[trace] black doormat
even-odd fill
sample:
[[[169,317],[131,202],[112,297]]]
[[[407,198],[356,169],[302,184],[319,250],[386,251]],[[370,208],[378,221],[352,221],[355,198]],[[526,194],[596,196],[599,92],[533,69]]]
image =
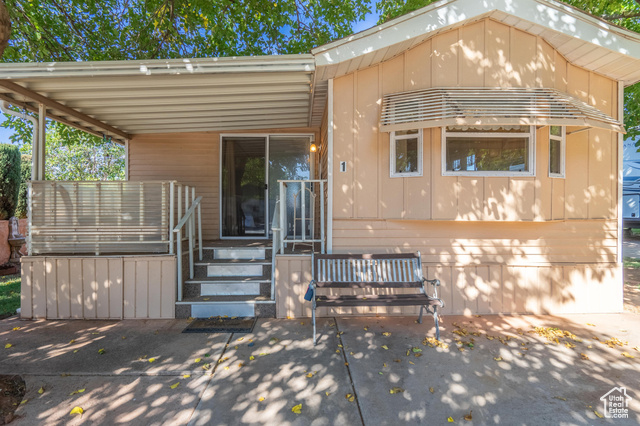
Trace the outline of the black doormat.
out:
[[[198,318],[193,320],[183,331],[183,333],[248,333],[252,332],[256,321],[256,317],[236,317],[232,318],[216,317],[209,318]]]

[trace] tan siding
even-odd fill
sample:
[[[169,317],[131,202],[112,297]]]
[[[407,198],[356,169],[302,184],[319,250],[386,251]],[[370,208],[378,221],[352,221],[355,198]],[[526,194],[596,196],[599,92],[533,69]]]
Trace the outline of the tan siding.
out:
[[[176,256],[130,256],[122,257],[22,257],[22,283],[21,318],[80,319],[163,318],[173,318],[176,287]]]
[[[622,308],[621,266],[615,264],[591,265],[579,264],[545,265],[523,265],[513,266],[496,264],[455,266],[423,263],[423,274],[430,278],[438,278],[441,282],[439,297],[446,303],[441,313],[458,315],[516,313],[543,314],[597,313],[620,312]],[[311,279],[311,256],[277,256],[276,265],[277,318],[302,318],[311,316],[311,304],[303,299],[308,283]],[[420,309],[416,307],[401,308],[397,307],[366,307],[358,309],[342,308],[318,308],[317,316],[350,315],[417,315]],[[343,294],[371,294],[371,290],[344,290],[340,289],[322,290],[318,293]]]

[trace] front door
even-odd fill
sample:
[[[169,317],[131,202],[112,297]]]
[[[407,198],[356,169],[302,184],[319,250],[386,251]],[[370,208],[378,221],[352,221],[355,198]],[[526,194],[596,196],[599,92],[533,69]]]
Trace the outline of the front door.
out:
[[[270,222],[279,192],[278,180],[292,180],[311,179],[311,167],[309,149],[311,139],[307,136],[275,136],[222,136],[221,148],[221,238],[267,238],[272,230]]]

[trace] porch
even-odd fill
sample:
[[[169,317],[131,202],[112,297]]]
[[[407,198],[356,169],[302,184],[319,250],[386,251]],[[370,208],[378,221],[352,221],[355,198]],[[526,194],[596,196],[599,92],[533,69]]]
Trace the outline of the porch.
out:
[[[276,282],[279,257],[294,256],[310,264],[310,253],[324,251],[324,206],[315,206],[310,200],[314,198],[324,199],[324,181],[281,181],[272,221],[272,237],[263,239],[247,238],[204,240],[202,230],[202,196],[198,196],[196,189],[175,181],[117,182],[71,182],[31,181],[28,249],[29,255],[22,258],[22,318],[79,319],[176,318],[223,316],[274,317],[276,313]],[[287,200],[281,207],[279,199]]]

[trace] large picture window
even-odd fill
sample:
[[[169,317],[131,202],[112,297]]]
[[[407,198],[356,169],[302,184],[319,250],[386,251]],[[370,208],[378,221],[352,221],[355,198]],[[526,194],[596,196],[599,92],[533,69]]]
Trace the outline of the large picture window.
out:
[[[422,176],[423,172],[422,157],[422,130],[414,130],[396,131],[391,133],[390,138],[390,177],[401,177]]]
[[[549,177],[565,178],[565,142],[566,138],[565,127],[561,126],[549,126]]]
[[[473,175],[496,176],[534,176],[535,132],[533,126],[515,126],[448,126],[443,131],[443,147],[442,151],[443,175]]]

